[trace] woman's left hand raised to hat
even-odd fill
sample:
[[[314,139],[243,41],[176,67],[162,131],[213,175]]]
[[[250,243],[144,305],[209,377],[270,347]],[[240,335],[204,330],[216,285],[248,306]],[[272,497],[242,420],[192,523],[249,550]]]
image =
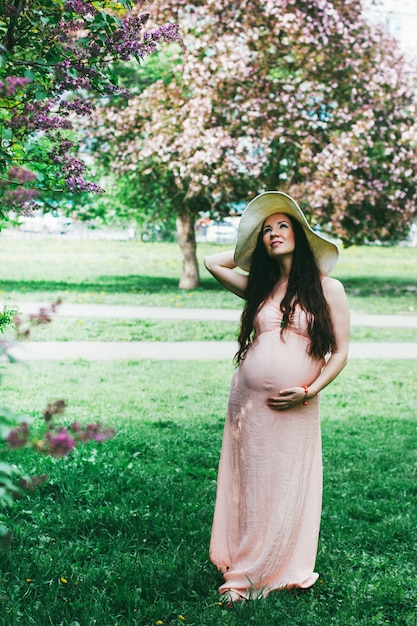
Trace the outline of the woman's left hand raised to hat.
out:
[[[205,257],[204,262],[206,269],[226,288],[235,294],[244,299],[247,283],[247,276],[236,270],[237,266],[234,260],[234,251],[226,251],[210,255]]]

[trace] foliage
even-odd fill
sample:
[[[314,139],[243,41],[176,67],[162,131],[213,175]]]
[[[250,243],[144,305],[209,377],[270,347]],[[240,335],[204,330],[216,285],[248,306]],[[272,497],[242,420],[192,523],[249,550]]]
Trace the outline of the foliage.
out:
[[[6,449],[15,450],[30,448],[41,454],[56,457],[65,457],[73,451],[77,445],[93,440],[101,442],[111,438],[115,433],[114,428],[104,428],[101,423],[91,423],[84,427],[78,421],[74,421],[67,427],[55,422],[56,418],[64,413],[66,406],[66,401],[61,399],[48,404],[43,413],[43,421],[41,425],[35,423],[34,419],[28,415],[17,414],[5,407],[0,405],[0,451],[4,457]],[[4,506],[13,506],[15,498],[19,497],[22,490],[32,491],[47,479],[47,475],[24,476],[22,471],[15,465],[0,461],[0,538],[9,536],[10,530],[4,522]],[[29,337],[29,327],[24,327],[22,319],[18,314],[17,307],[11,309],[5,305],[3,314],[0,318],[0,329],[3,334],[7,326],[15,326],[18,337]],[[31,326],[45,325],[51,321],[50,313],[55,312],[58,302],[52,305],[51,310],[42,307],[38,313],[30,315],[28,320]],[[6,356],[11,363],[16,363],[16,359],[9,352],[15,341],[5,338],[0,343],[0,356]]]
[[[87,166],[76,155],[79,141],[74,129],[74,119],[80,116],[90,116],[95,107],[89,94],[128,96],[126,90],[118,86],[118,78],[111,65],[117,61],[139,60],[157,50],[161,42],[179,40],[178,27],[170,23],[147,31],[148,13],[131,14],[132,4],[131,0],[66,0],[59,2],[52,0],[6,0],[0,9],[0,120],[2,124],[0,154],[0,195],[2,215],[10,208],[22,213],[29,212],[40,192],[67,191],[73,193],[86,191],[95,193],[103,191],[98,185],[83,179]],[[136,6],[143,7],[147,0],[136,0]]]
[[[139,188],[136,176],[128,173],[117,176],[103,167],[98,167],[98,178],[106,190],[105,194],[74,194],[70,200],[72,213],[80,220],[94,220],[99,224],[111,225],[118,224],[126,225],[130,223],[142,226],[147,223],[155,225],[165,224],[166,231],[170,230],[171,236],[175,231],[175,215],[173,211],[173,203],[164,196],[164,185],[162,179],[150,181],[144,188]],[[62,198],[59,204],[62,208]]]
[[[105,428],[99,423],[90,423],[84,427],[78,422],[72,422],[68,427],[55,423],[55,416],[62,415],[66,407],[65,400],[58,400],[48,404],[43,413],[43,421],[41,425],[35,424],[33,418],[27,415],[16,415],[4,407],[0,407],[0,451],[4,457],[5,449],[17,450],[24,448],[32,448],[38,453],[53,457],[62,458],[68,455],[80,444],[84,444],[89,441],[103,442],[114,436],[115,430],[111,428]],[[32,491],[49,477],[45,474],[28,476],[18,467],[5,462],[0,462],[0,535],[7,535],[9,529],[1,520],[5,520],[4,511],[4,506],[13,506],[15,499],[21,495],[22,490]]]
[[[297,197],[312,221],[329,229],[348,245],[368,241],[394,241],[403,238],[415,216],[417,163],[415,68],[409,66],[393,39],[362,19],[360,0],[346,2],[331,0],[256,0],[238,5],[221,0],[182,2],[165,0],[159,4],[161,16],[179,21],[187,51],[166,65],[171,80],[156,80],[125,108],[103,106],[96,120],[95,142],[107,159],[111,152],[113,172],[135,174],[139,193],[151,188],[154,180],[160,180],[164,197],[177,213],[188,212],[195,216],[202,210],[227,212],[232,202],[249,199],[263,188],[285,190]]]
[[[4,334],[5,330],[12,324],[16,314],[17,314],[17,307],[5,304],[2,311],[0,311],[0,334]]]

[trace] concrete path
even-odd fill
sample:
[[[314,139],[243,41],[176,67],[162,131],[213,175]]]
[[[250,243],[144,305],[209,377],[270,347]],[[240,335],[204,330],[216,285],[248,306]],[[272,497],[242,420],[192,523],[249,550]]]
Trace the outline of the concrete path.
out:
[[[77,342],[31,342],[19,344],[9,351],[15,357],[24,361],[34,361],[51,360],[60,361],[69,359],[74,360],[79,359],[99,361],[110,360],[191,360],[232,360],[237,350],[236,342],[224,341],[186,342]],[[417,360],[417,343],[404,343],[351,342],[349,359],[393,359]]]
[[[142,360],[146,359],[159,360],[232,360],[237,350],[237,342],[225,341],[181,342],[112,342],[35,342],[21,343],[13,347],[10,351],[13,356],[25,361],[80,359],[101,361],[106,360]],[[55,317],[73,317],[80,319],[92,317],[105,318],[179,320],[205,320],[228,321],[238,323],[240,316],[240,310],[174,308],[79,304],[61,304],[57,310]],[[417,331],[416,342],[395,342],[389,343],[367,342],[352,342],[350,348],[350,359],[417,359]],[[352,324],[358,326],[399,328],[417,328],[417,316],[359,315],[353,314]],[[27,302],[18,304],[19,310],[25,314],[37,313],[41,307],[50,307],[49,303]]]

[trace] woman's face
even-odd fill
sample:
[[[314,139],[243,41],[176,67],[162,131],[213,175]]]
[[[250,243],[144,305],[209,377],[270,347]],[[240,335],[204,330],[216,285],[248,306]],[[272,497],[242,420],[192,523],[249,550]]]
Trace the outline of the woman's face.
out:
[[[266,219],[263,225],[263,241],[267,254],[272,258],[276,259],[294,252],[295,244],[295,237],[293,227],[289,217],[283,213],[274,213]]]

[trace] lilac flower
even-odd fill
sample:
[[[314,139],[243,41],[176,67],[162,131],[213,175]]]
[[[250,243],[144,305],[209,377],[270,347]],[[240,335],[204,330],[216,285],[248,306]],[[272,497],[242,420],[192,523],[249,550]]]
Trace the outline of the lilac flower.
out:
[[[151,32],[152,39],[155,41],[176,42],[182,42],[178,24],[166,24]]]
[[[86,171],[87,167],[82,161],[73,157],[69,157],[68,161],[64,162],[62,169],[63,174],[66,176],[70,175],[75,176],[82,174]]]
[[[70,61],[67,59],[55,65],[54,71],[57,87],[62,91],[69,91],[82,89],[89,90],[92,88],[93,82],[98,80],[100,78],[100,74],[95,67],[89,67],[83,64],[81,60],[77,61]]]
[[[76,440],[84,443],[91,440],[102,442],[111,438],[114,436],[116,431],[112,428],[105,428],[99,423],[89,423],[85,429],[77,422],[73,422],[70,428],[75,434]]]
[[[70,150],[75,147],[76,147],[76,143],[72,141],[68,140],[61,140],[57,149],[58,153],[62,155]],[[52,156],[56,153],[52,152],[50,152],[51,156]]]
[[[36,179],[36,174],[30,170],[17,166],[13,166],[8,170],[7,175],[10,181],[11,180],[15,179],[17,183],[23,184],[27,182],[32,181]]]
[[[22,209],[32,211],[34,206],[34,200],[39,196],[39,192],[34,189],[26,189],[22,187],[17,188],[12,190],[7,190],[3,198],[3,204],[10,209],[15,209],[21,213]]]
[[[149,14],[145,14],[138,17],[129,17],[124,20],[120,28],[116,30],[107,37],[105,43],[108,49],[114,53],[123,60],[129,60],[134,54],[139,54],[139,56],[143,56],[143,44],[139,38],[139,34],[143,27],[149,19]]]
[[[86,428],[86,432],[91,440],[100,441],[104,441],[109,439],[113,437],[115,433],[115,430],[111,428],[103,428],[102,424],[96,423],[89,423]]]
[[[48,444],[48,448],[47,449],[49,454],[54,457],[62,457],[66,456],[75,448],[76,444],[74,438],[70,435],[65,427],[61,427],[57,433],[49,432],[46,436],[46,440]]]
[[[31,82],[31,80],[27,78],[19,76],[9,76],[5,78],[5,83],[1,81],[0,90],[8,97],[13,97],[17,91],[22,89],[25,85]]]
[[[10,448],[15,449],[22,448],[28,443],[29,439],[29,427],[27,423],[23,423],[16,427],[15,429],[11,430],[7,438],[7,443]]]
[[[29,201],[23,204],[15,205],[14,208],[18,213],[20,215],[24,217],[33,217],[33,213],[38,207],[37,203],[34,201]],[[40,193],[35,190],[33,190],[35,196],[37,197]],[[24,334],[24,336],[28,334],[26,330]]]
[[[23,322],[22,317],[17,314],[13,317],[13,324],[17,327],[21,326],[21,325]]]
[[[91,115],[94,109],[93,105],[91,102],[78,98],[72,101],[65,101],[61,102],[60,107],[65,110],[72,111],[79,115]]]
[[[106,94],[109,95],[114,95],[123,97],[128,98],[132,97],[134,94],[130,91],[124,87],[110,84],[109,83],[106,87]]]
[[[103,189],[97,185],[93,183],[86,181],[80,176],[72,176],[66,179],[66,184],[69,190],[73,193],[82,192],[99,193],[103,193]]]
[[[52,98],[41,102],[31,103],[26,103],[22,109],[15,112],[10,120],[9,125],[12,129],[16,130],[24,128],[26,132],[32,132],[42,130],[50,130],[63,129],[72,130],[72,123],[66,118],[51,114],[52,109],[57,107],[57,98]]]
[[[30,314],[29,317],[30,320],[33,325],[41,325],[49,323],[51,321],[51,317],[49,316],[46,308],[42,307],[41,307],[38,313],[34,314]]]
[[[66,406],[65,400],[61,399],[48,404],[44,411],[44,418],[47,423],[56,415],[60,415],[64,413]]]
[[[99,57],[102,53],[102,49],[96,41],[92,41],[89,43],[88,50],[89,56],[93,58]]]
[[[96,13],[96,9],[91,5],[91,3],[86,0],[66,0],[64,6],[64,10],[73,12],[79,15],[84,16],[89,14],[93,15]]]

